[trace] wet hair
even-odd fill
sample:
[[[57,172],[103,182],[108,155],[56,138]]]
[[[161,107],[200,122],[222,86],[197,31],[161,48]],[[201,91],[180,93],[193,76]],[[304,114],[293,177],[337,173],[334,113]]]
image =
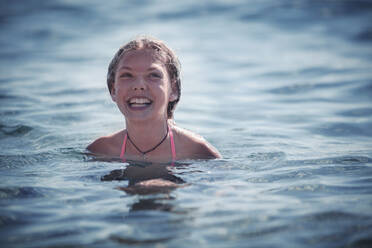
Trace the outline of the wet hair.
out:
[[[112,88],[115,81],[115,77],[117,68],[120,61],[124,56],[127,52],[145,49],[154,50],[156,57],[160,59],[166,67],[171,83],[171,88],[176,90],[178,95],[177,99],[173,101],[168,103],[167,109],[167,113],[168,119],[173,119],[173,113],[181,95],[180,64],[178,59],[174,52],[167,46],[161,41],[154,38],[146,37],[140,37],[130,41],[124,45],[120,47],[109,64],[107,76],[107,85],[111,95]]]

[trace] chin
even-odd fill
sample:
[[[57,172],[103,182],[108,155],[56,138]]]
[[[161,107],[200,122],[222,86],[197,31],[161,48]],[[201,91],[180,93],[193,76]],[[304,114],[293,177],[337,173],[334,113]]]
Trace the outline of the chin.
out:
[[[129,114],[125,115],[126,120],[133,122],[141,122],[146,123],[160,120],[164,119],[167,120],[167,116],[163,114],[159,113],[160,114],[149,114],[151,115],[146,114],[140,115],[142,114]]]

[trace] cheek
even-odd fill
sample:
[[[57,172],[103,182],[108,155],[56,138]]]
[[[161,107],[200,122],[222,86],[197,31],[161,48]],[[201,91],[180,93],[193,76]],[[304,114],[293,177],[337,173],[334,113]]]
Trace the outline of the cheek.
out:
[[[169,100],[169,99],[171,95],[171,88],[169,84],[165,84],[163,85],[162,85],[160,90],[162,91],[162,95],[165,100]]]
[[[125,84],[120,82],[121,81],[119,81],[115,83],[115,92],[116,94],[120,94],[124,92],[126,90],[126,86]]]

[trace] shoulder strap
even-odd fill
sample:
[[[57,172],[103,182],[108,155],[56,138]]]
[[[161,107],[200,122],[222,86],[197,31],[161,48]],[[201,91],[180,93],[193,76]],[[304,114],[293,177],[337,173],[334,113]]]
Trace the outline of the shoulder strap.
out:
[[[121,149],[121,151],[120,158],[124,161],[122,162],[126,162],[125,155],[126,146],[127,138],[127,133],[125,133],[125,135]]]
[[[174,139],[172,129],[168,126],[170,138],[171,144],[172,160],[172,165],[174,165],[174,163],[176,160],[176,153]]]

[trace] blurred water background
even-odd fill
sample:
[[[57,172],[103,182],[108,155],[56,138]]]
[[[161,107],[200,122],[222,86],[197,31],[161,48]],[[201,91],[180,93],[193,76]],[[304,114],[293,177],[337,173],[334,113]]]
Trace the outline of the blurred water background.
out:
[[[295,0],[169,1],[29,0],[0,0],[0,247],[294,247],[372,247],[372,0]],[[188,165],[173,168],[172,173],[186,182],[188,186],[164,193],[146,195],[128,194],[115,188],[127,185],[127,181],[102,182],[99,178],[115,169],[125,168],[127,163],[98,161],[85,154],[85,146],[96,138],[124,127],[123,118],[110,99],[105,82],[108,63],[120,45],[139,34],[148,34],[160,38],[177,52],[183,67],[182,98],[175,114],[176,122],[181,126],[201,134],[221,151],[224,159],[211,161],[191,161]]]

